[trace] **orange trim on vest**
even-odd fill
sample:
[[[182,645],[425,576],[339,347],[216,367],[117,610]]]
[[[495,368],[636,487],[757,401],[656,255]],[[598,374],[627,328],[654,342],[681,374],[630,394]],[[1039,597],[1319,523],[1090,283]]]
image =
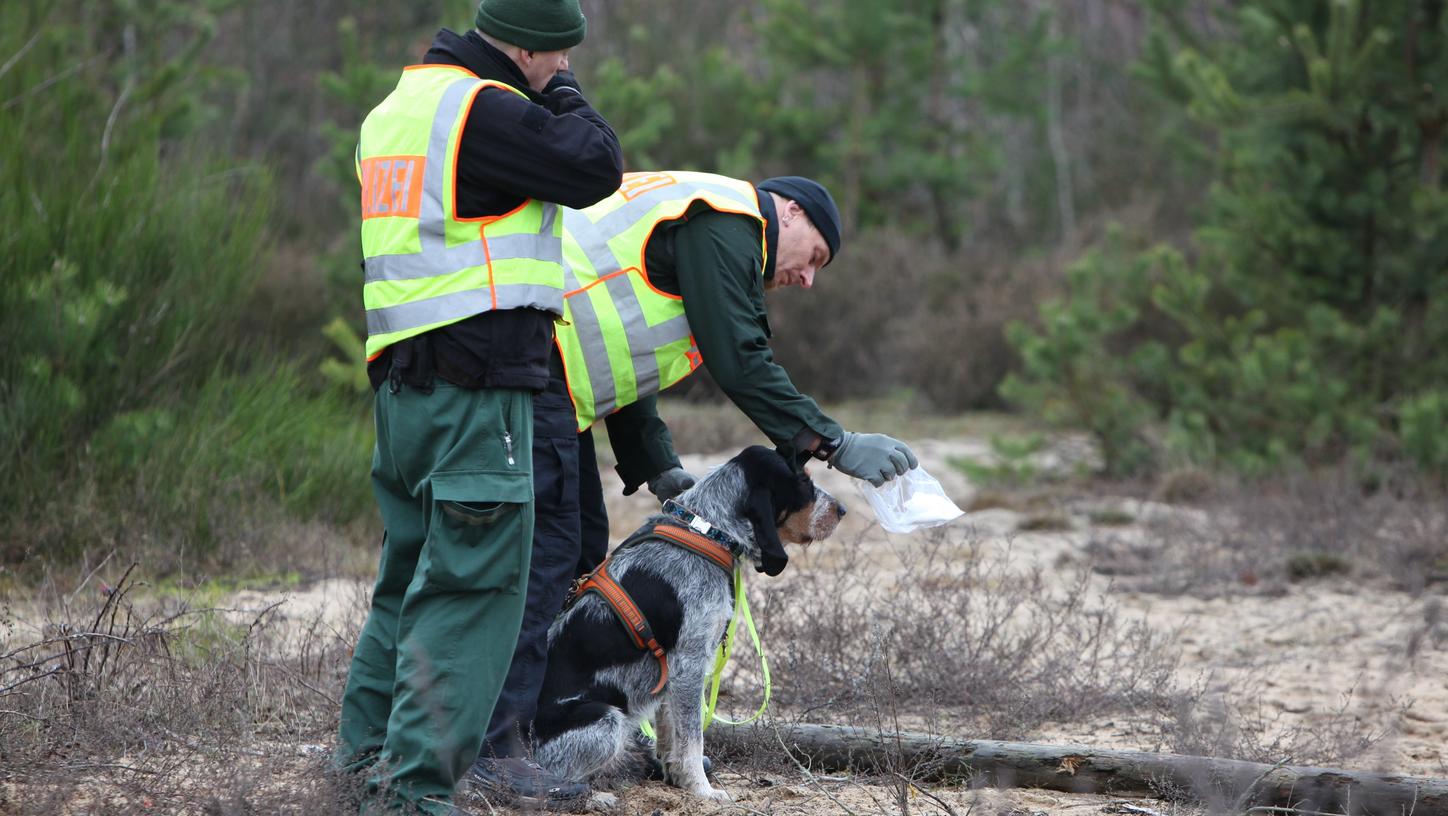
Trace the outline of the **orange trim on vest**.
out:
[[[402,70],[409,71],[427,69],[447,69],[461,72],[470,76],[476,77],[476,74],[464,67],[456,65],[439,63],[433,64],[416,64],[405,66]]]
[[[565,298],[574,296],[586,292],[590,289],[613,278],[621,276],[637,270],[631,266],[627,268],[620,269],[597,278],[590,283],[579,288],[569,291],[564,294]]]
[[[643,283],[656,294],[670,299],[682,301],[684,296],[670,293],[657,288],[652,282],[647,270],[646,257],[647,246],[658,226],[666,221],[677,220],[683,216],[671,218],[661,216],[650,226],[649,231],[642,242],[638,267]],[[712,202],[701,198],[695,199],[693,203],[701,203],[713,210],[720,213],[745,215],[760,220],[762,234],[766,227],[761,215],[740,209],[718,206]],[[767,244],[765,251],[767,263]]]
[[[498,84],[506,84],[481,79],[481,84],[471,90],[463,106],[462,122],[451,154],[448,159],[448,165],[452,173],[451,208],[451,219],[458,223],[472,223],[482,220],[486,217],[462,218],[457,209],[458,195],[457,190],[460,178],[459,168],[460,152],[468,120],[471,114],[471,110],[479,94],[488,87],[494,87]],[[523,203],[525,207],[529,200],[525,198]]]

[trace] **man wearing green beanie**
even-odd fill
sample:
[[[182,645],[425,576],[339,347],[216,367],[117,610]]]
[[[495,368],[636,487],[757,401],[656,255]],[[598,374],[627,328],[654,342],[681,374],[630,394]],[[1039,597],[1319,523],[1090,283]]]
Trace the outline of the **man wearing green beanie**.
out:
[[[386,531],[370,611],[354,652],[341,709],[336,765],[364,780],[363,813],[453,813],[454,788],[482,746],[483,735],[518,641],[533,545],[535,460],[534,399],[545,399],[555,320],[562,314],[563,258],[560,207],[586,207],[612,194],[621,183],[622,153],[615,133],[586,100],[568,69],[568,50],[584,38],[585,23],[577,0],[484,0],[468,33],[440,30],[420,64],[410,66],[362,126],[357,149],[369,374],[374,388],[377,435],[371,478]]]
[[[543,52],[564,51],[580,43],[585,37],[586,23],[577,0],[481,0],[475,19],[475,27],[483,34],[525,50]]]

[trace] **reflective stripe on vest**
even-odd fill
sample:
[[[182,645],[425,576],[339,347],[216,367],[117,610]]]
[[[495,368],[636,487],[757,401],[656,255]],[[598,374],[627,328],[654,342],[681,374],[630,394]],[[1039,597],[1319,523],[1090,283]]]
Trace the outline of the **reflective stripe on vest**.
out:
[[[400,340],[494,309],[535,308],[562,315],[563,277],[562,225],[557,204],[529,200],[505,215],[464,220],[456,215],[456,167],[462,131],[476,95],[489,87],[525,96],[507,83],[483,80],[455,66],[429,65],[406,68],[395,90],[366,117],[357,149],[357,168],[362,187],[362,234],[368,360]]]
[[[565,321],[558,329],[557,338],[580,431],[619,408],[667,388],[692,373],[702,362],[685,316],[682,299],[652,287],[643,263],[646,243],[659,223],[682,217],[695,202],[703,202],[716,211],[747,214],[763,222],[755,187],[748,182],[711,174],[687,172],[625,174],[622,187],[610,197],[584,210],[564,209]]]

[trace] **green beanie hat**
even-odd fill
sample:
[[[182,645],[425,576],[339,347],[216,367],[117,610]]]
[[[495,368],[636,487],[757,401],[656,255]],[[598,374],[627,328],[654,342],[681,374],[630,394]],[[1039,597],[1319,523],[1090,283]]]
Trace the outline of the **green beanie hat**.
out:
[[[585,38],[586,22],[578,0],[481,0],[475,19],[475,25],[480,31],[506,43],[531,51],[560,51],[577,45]]]

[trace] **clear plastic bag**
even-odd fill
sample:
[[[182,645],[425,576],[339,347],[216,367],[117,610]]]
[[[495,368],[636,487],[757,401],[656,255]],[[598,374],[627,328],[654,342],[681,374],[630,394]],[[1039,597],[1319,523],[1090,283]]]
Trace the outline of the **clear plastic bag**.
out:
[[[879,487],[874,487],[863,481],[858,482],[860,490],[872,508],[881,526],[891,533],[909,533],[921,529],[943,525],[963,515],[963,511],[946,495],[940,483],[921,467],[917,467]]]

